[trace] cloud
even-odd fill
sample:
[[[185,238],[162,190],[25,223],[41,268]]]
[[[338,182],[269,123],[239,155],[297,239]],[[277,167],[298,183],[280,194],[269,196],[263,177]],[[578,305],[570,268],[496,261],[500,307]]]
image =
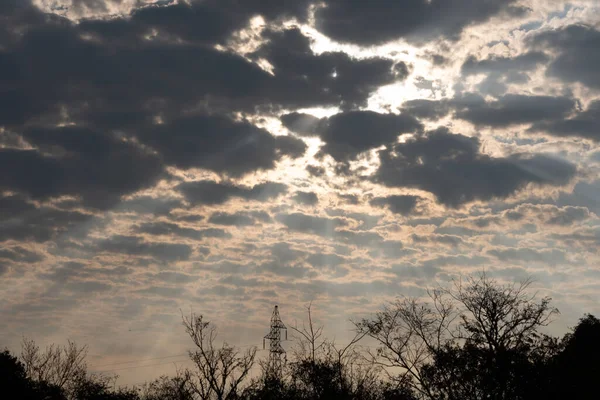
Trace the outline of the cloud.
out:
[[[391,212],[397,214],[406,215],[410,214],[414,212],[418,202],[421,198],[419,196],[403,195],[391,195],[393,196],[382,197],[378,197],[371,200],[370,203],[372,206],[381,207],[387,206]]]
[[[141,237],[133,236],[116,235],[110,238],[101,241],[96,245],[99,251],[132,255],[151,257],[163,262],[171,262],[185,260],[189,259],[192,253],[192,248],[185,244],[161,242],[154,242],[144,241]]]
[[[451,109],[448,101],[442,100],[417,99],[407,101],[402,104],[402,111],[403,111],[418,118],[434,120],[440,119],[450,113]]]
[[[120,203],[118,211],[129,212],[137,214],[144,214],[167,215],[174,209],[183,208],[183,203],[180,199],[170,198],[165,198],[145,196],[139,196]]]
[[[545,63],[550,59],[544,52],[532,51],[513,57],[506,57],[493,55],[485,59],[478,60],[472,55],[468,57],[461,67],[461,72],[463,77],[467,77],[473,75],[485,74],[485,79],[477,84],[476,87],[480,93],[487,94],[494,96],[502,96],[508,89],[507,85],[512,83],[521,84],[527,83],[530,79],[529,75],[525,73],[534,70],[540,65]]]
[[[207,222],[218,225],[235,226],[250,226],[255,225],[256,222],[254,218],[247,213],[242,212],[232,213],[219,212],[211,215]]]
[[[334,233],[336,229],[347,225],[347,223],[344,219],[338,218],[330,218],[318,217],[301,213],[294,213],[292,214],[281,214],[276,217],[277,220],[286,226],[290,230],[299,232],[317,234],[315,235],[333,237]]]
[[[318,196],[313,192],[308,192],[298,191],[292,198],[296,203],[305,205],[314,206],[318,204]]]
[[[440,128],[424,135],[396,145],[380,153],[381,164],[372,179],[377,182],[389,187],[417,188],[433,193],[440,203],[453,207],[475,200],[489,200],[493,198],[506,198],[530,183],[558,186],[568,183],[575,175],[576,167],[569,162],[543,155],[514,154],[508,157],[493,157],[480,153],[479,139],[451,133],[446,128]]]
[[[382,114],[371,111],[350,111],[333,115],[332,117],[320,119],[304,114],[296,113],[287,114],[281,117],[282,123],[289,129],[303,135],[312,135],[317,136],[326,144],[320,149],[320,154],[329,154],[338,162],[350,161],[356,159],[359,154],[374,148],[394,142],[401,133],[413,133],[422,129],[422,125],[411,115]]]
[[[462,75],[465,76],[480,74],[494,74],[505,75],[514,72],[530,71],[549,60],[549,56],[542,52],[536,51],[531,51],[519,55],[515,57],[511,57],[497,56],[493,55],[485,59],[478,60],[475,56],[469,56],[462,66],[461,71]]]
[[[269,182],[258,184],[252,187],[238,186],[228,183],[218,183],[214,181],[203,180],[201,181],[193,181],[181,183],[176,187],[185,197],[187,201],[193,204],[213,205],[226,203],[232,198],[238,198],[263,202],[277,197],[287,192],[287,185],[281,183]]]
[[[71,283],[73,287],[84,282],[97,282],[98,278],[117,280],[122,281],[124,277],[132,273],[131,269],[122,266],[110,268],[106,267],[93,267],[86,263],[73,261],[69,261],[57,265],[53,265],[48,272],[39,275],[43,278],[56,283],[63,284]],[[101,287],[109,288],[108,284]]]
[[[600,100],[594,100],[588,105],[587,109],[576,114],[572,118],[555,120],[553,121],[536,123],[528,130],[531,132],[541,132],[560,137],[581,137],[593,140],[597,142],[600,141]]]
[[[367,96],[381,86],[392,83],[396,80],[404,80],[408,75],[408,69],[405,63],[401,62],[395,64],[389,59],[374,57],[363,59],[355,59],[343,52],[325,52],[317,55],[311,51],[309,38],[301,34],[300,28],[292,28],[281,31],[267,30],[263,35],[267,42],[251,55],[257,59],[262,58],[268,60],[272,67],[276,80],[280,80],[282,86],[293,92],[298,106],[304,104],[320,92],[327,98],[334,100],[342,108],[355,108],[359,106],[366,106]]]
[[[508,220],[523,223],[531,220],[549,225],[561,226],[565,227],[570,226],[578,222],[587,220],[591,215],[587,207],[569,206],[559,207],[549,204],[542,204],[538,205],[532,204],[522,204],[512,209],[505,211],[502,215]]]
[[[523,262],[523,263],[538,262],[548,265],[562,264],[566,262],[566,257],[564,252],[556,249],[546,250],[538,250],[530,248],[508,248],[504,249],[492,249],[487,251],[487,254],[491,255],[502,261]]]
[[[425,235],[411,234],[411,240],[415,243],[429,243],[429,242],[442,244],[445,245],[449,245],[455,247],[460,245],[464,243],[464,240],[460,236],[444,234],[437,234]]]
[[[174,236],[197,240],[201,240],[205,238],[230,238],[232,235],[221,229],[216,229],[212,228],[200,230],[184,227],[174,223],[164,222],[149,222],[136,226],[134,230],[137,233],[162,236]]]
[[[31,202],[27,197],[17,194],[0,197],[0,214],[1,218],[0,227],[0,242],[10,240],[25,241],[46,242],[56,238],[60,235],[74,230],[85,224],[89,225],[94,219],[94,216],[77,211],[65,211],[50,207],[44,206],[38,206]],[[84,235],[86,232],[80,231],[80,235]]]
[[[163,166],[159,159],[136,144],[119,139],[112,135],[74,127],[61,127],[59,128],[29,129],[23,132],[26,139],[36,146],[39,150],[0,149],[0,169],[5,170],[13,170],[13,173],[0,175],[0,189],[19,191],[39,200],[64,195],[80,196],[86,205],[97,208],[104,209],[114,206],[122,196],[153,184],[163,171]]]
[[[356,0],[328,0],[325,7],[317,9],[315,16],[315,24],[318,29],[335,40],[354,43],[365,46],[380,44],[402,38],[412,42],[420,43],[441,37],[455,41],[467,26],[487,21],[491,17],[503,12],[515,15],[523,15],[524,9],[512,6],[517,2],[513,0],[500,0],[492,2],[483,2],[475,0],[434,0],[430,1],[410,0],[396,3],[392,2],[381,3]]]
[[[501,96],[497,100],[487,101],[481,96],[474,94],[467,94],[462,97],[456,98],[452,103],[456,110],[455,117],[466,120],[476,125],[499,127],[504,127],[516,124],[536,123],[541,121],[558,119],[565,117],[575,109],[576,101],[569,97],[535,96],[508,94]]]
[[[467,266],[474,267],[483,265],[489,262],[489,258],[477,255],[460,255],[439,256],[426,260],[421,263],[422,267],[434,268],[450,266]]]
[[[15,246],[11,248],[0,249],[0,259],[10,260],[14,262],[35,263],[39,262],[45,259],[45,256],[39,253],[28,250],[20,246]]]
[[[572,25],[539,33],[530,37],[527,42],[534,48],[548,48],[558,53],[551,63],[546,71],[547,75],[558,78],[566,82],[579,82],[591,88],[600,89],[600,77],[597,72],[597,66],[600,62],[600,31],[590,26],[582,25]]]
[[[221,116],[213,116],[197,115],[192,117],[180,118],[151,127],[139,134],[140,139],[160,152],[166,163],[185,169],[194,167],[206,169],[236,177],[259,170],[265,170],[274,168],[276,162],[285,156],[296,158],[304,154],[307,146],[300,140],[292,137],[282,136],[274,136],[265,131],[245,121],[240,122]]]
[[[178,284],[184,284],[196,281],[201,277],[173,271],[162,271],[158,273],[150,275],[150,279],[160,281],[165,283]]]
[[[143,294],[154,295],[164,297],[180,297],[185,294],[186,290],[180,286],[176,287],[162,286],[151,286],[147,288],[135,291],[136,293]]]

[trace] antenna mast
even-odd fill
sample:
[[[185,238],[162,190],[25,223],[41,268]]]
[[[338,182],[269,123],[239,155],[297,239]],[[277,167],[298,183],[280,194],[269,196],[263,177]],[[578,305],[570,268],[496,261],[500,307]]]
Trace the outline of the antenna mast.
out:
[[[263,348],[265,348],[265,340],[269,340],[269,355],[268,368],[269,372],[279,376],[283,365],[287,359],[285,353],[286,353],[281,344],[281,331],[285,329],[285,340],[287,340],[287,329],[281,320],[279,313],[278,306],[275,304],[271,319],[270,328],[270,332],[263,339]]]

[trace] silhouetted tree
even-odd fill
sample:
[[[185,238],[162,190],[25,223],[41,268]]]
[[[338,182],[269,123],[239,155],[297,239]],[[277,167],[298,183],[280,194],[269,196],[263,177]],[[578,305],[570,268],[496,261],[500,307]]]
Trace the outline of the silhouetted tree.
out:
[[[582,318],[572,332],[565,335],[561,343],[562,350],[553,358],[550,368],[551,380],[549,399],[561,399],[570,398],[579,400],[598,399],[600,395],[597,384],[600,373],[600,320],[588,314]]]
[[[87,346],[79,347],[74,342],[68,341],[66,346],[51,345],[42,351],[34,341],[29,339],[23,339],[22,346],[21,359],[24,365],[26,375],[35,382],[58,388],[66,394],[68,398],[73,398],[73,394],[77,386],[86,379],[87,371],[87,366],[85,360],[87,353]]]
[[[526,294],[531,281],[516,285],[500,285],[483,274],[477,278],[468,278],[466,284],[459,280],[452,289],[438,289],[430,292],[430,302],[426,303],[411,299],[401,299],[388,305],[372,319],[365,319],[356,324],[359,331],[366,332],[380,344],[376,353],[371,353],[372,361],[387,368],[395,368],[401,371],[397,376],[389,376],[401,384],[410,386],[424,399],[454,400],[463,399],[521,399],[527,396],[527,386],[539,382],[533,372],[535,364],[546,351],[538,349],[546,345],[547,339],[538,332],[539,327],[546,325],[557,311],[549,306],[550,299],[546,297],[537,302],[534,296]]]
[[[76,383],[73,393],[73,398],[79,400],[139,400],[140,398],[137,390],[133,389],[120,389],[114,390],[111,388],[111,384],[116,377],[109,377],[93,375],[89,376],[86,375]]]
[[[183,321],[186,331],[196,346],[195,350],[188,352],[197,369],[197,378],[194,384],[194,390],[201,400],[228,400],[237,399],[241,394],[244,382],[255,362],[256,348],[252,347],[242,354],[239,349],[224,343],[220,348],[215,345],[217,334],[216,326],[204,320],[202,315],[197,316],[193,314],[188,318],[184,317]]]

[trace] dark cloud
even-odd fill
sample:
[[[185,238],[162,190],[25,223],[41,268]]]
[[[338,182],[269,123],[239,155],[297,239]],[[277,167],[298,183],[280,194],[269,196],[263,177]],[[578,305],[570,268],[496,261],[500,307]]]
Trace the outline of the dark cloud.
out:
[[[256,224],[255,219],[247,213],[242,212],[234,213],[219,212],[211,215],[208,221],[210,223],[218,225],[235,226],[251,226]]]
[[[389,187],[410,187],[425,190],[434,194],[440,203],[454,207],[475,200],[489,200],[493,198],[504,198],[509,196],[530,183],[550,185],[563,185],[569,182],[576,172],[576,167],[568,162],[544,155],[515,154],[508,157],[491,157],[480,152],[480,143],[478,139],[451,133],[446,128],[442,128],[399,144],[380,153],[381,164],[372,179]]]
[[[290,230],[299,232],[317,234],[315,235],[333,237],[337,228],[343,227],[347,225],[347,223],[344,219],[338,218],[328,218],[320,217],[299,213],[295,213],[291,214],[282,214],[277,216],[276,219],[283,224]]]
[[[523,14],[524,10],[518,7],[513,7],[515,0],[500,0],[491,2],[474,0],[409,0],[401,2],[384,1],[376,2],[367,2],[360,0],[328,0],[325,7],[317,9],[315,16],[316,28],[337,41],[354,43],[365,46],[379,44],[401,38],[414,42],[423,42],[441,37],[453,40],[458,38],[465,27],[474,24],[484,22],[494,15],[504,12],[514,15]]]
[[[586,220],[590,215],[588,208],[576,207],[569,206],[558,210],[557,212],[548,219],[547,223],[553,225],[566,226],[570,226],[576,222]]]
[[[585,111],[581,111],[571,118],[557,120],[549,122],[541,122],[535,124],[528,130],[532,132],[542,132],[561,137],[582,137],[596,141],[600,141],[600,100],[595,100],[590,103]]]
[[[22,195],[11,195],[0,197],[0,242],[10,240],[44,242],[54,239],[59,236],[75,230],[84,225],[89,226],[94,216],[76,211],[65,211],[46,206],[37,206]],[[79,232],[82,237],[84,232]]]
[[[403,104],[401,110],[410,115],[424,119],[437,120],[453,112],[454,117],[466,120],[478,126],[504,127],[517,124],[542,124],[546,121],[553,123],[566,117],[575,110],[577,103],[574,98],[563,96],[537,96],[510,94],[501,94],[506,90],[494,85],[505,85],[497,81],[497,77],[490,75],[490,79],[480,83],[479,92],[494,94],[497,98],[493,100],[486,100],[480,93],[461,93],[452,99],[434,100],[420,99],[408,101]]]
[[[281,19],[296,18],[301,21],[306,20],[309,2],[305,0],[247,0],[243,1],[233,0],[194,0],[187,2],[178,2],[171,0],[166,0],[134,9],[128,19],[128,23],[133,31],[140,35],[149,33],[154,29],[165,35],[172,36],[185,41],[208,44],[222,42],[229,38],[232,33],[244,27],[252,17],[260,15],[268,21]],[[87,10],[104,13],[108,11],[106,7],[108,2],[120,4],[123,0],[72,0],[70,10],[81,13]]]
[[[97,248],[100,251],[125,254],[129,255],[148,256],[164,262],[170,262],[188,260],[192,253],[192,248],[184,244],[161,242],[154,242],[144,241],[141,237],[131,236],[115,235],[108,239],[103,240],[98,243]]]
[[[0,155],[0,167],[12,166],[18,172],[0,180],[0,187],[23,192],[37,198],[66,194],[82,197],[86,205],[107,209],[123,195],[152,184],[163,169],[163,163],[184,168],[199,167],[234,176],[272,167],[284,156],[298,157],[307,147],[298,139],[282,136],[275,137],[245,121],[235,121],[225,116],[235,111],[267,110],[305,106],[363,105],[370,93],[381,85],[406,76],[406,66],[378,58],[358,60],[341,53],[313,54],[307,40],[298,30],[268,33],[269,42],[259,49],[255,56],[266,58],[276,69],[274,76],[239,55],[205,46],[232,29],[227,24],[238,19],[245,23],[250,15],[263,13],[272,17],[300,15],[307,3],[295,2],[259,2],[253,1],[227,8],[224,3],[202,2],[140,8],[130,16],[99,20],[89,19],[77,24],[58,16],[45,16],[31,8],[28,15],[7,14],[6,26],[20,33],[0,43],[0,75],[7,84],[0,86],[0,124],[51,153],[29,150],[3,149]],[[132,138],[156,150],[159,156],[148,154]],[[154,39],[141,39],[153,29],[160,33]],[[210,10],[229,13],[225,21]],[[52,128],[65,122],[68,126]]]
[[[222,204],[233,198],[240,198],[246,200],[252,200],[264,202],[277,197],[287,192],[287,185],[281,183],[269,182],[258,184],[252,187],[238,186],[228,183],[219,183],[212,181],[205,180],[201,181],[197,181],[181,183],[176,187],[185,197],[187,201],[193,204],[200,204],[209,205]]]
[[[151,223],[146,223],[136,226],[134,230],[137,233],[153,235],[170,236],[176,236],[189,239],[200,240],[207,238],[229,238],[232,236],[222,229],[216,229],[212,228],[200,230],[181,226],[175,223],[161,222],[149,222]]]
[[[537,51],[531,51],[515,57],[492,56],[486,59],[479,60],[474,56],[469,56],[463,64],[461,68],[462,75],[465,76],[480,74],[491,74],[506,75],[512,72],[530,71],[536,68],[541,64],[548,61],[549,57],[545,53]]]
[[[402,106],[402,111],[403,111],[418,118],[434,120],[440,119],[450,113],[451,110],[449,102],[445,100],[437,100],[417,99],[404,102]]]
[[[42,254],[28,250],[20,246],[15,246],[11,248],[0,249],[0,259],[9,260],[15,262],[34,263],[42,261],[45,257]]]
[[[576,101],[569,97],[535,96],[508,94],[501,96],[497,100],[487,101],[478,94],[468,94],[462,97],[455,98],[452,103],[456,111],[455,117],[466,120],[476,125],[503,127],[515,124],[523,124],[534,123],[546,120],[553,120],[565,117],[575,109]]]
[[[497,97],[503,95],[508,89],[508,84],[512,83],[517,84],[523,84],[529,81],[529,76],[526,72],[533,70],[543,63],[547,62],[549,58],[545,53],[533,51],[514,57],[492,56],[486,59],[478,60],[473,56],[469,56],[462,66],[461,70],[463,77],[481,74],[485,75],[485,79],[476,85],[479,92],[485,94],[489,94]]]
[[[318,119],[309,115],[297,113],[287,114],[281,117],[282,123],[289,129],[303,135],[311,135],[318,136],[326,144],[320,149],[320,154],[330,154],[338,163],[355,159],[359,154],[382,145],[393,143],[400,134],[407,133],[413,133],[422,129],[422,125],[411,115],[382,114],[371,111],[351,111],[338,114],[328,118]]]
[[[401,62],[394,65],[391,60],[377,57],[357,60],[342,52],[327,52],[317,55],[311,51],[309,38],[303,35],[298,27],[281,31],[267,31],[263,36],[269,41],[257,50],[251,57],[267,59],[273,67],[273,71],[276,79],[282,79],[281,84],[292,90],[299,106],[306,99],[313,97],[315,93],[322,92],[325,97],[334,100],[341,108],[353,108],[357,106],[365,106],[369,94],[381,86],[392,83],[395,79],[402,80],[408,76],[408,67]]]
[[[392,212],[396,214],[408,215],[414,212],[417,205],[418,200],[420,200],[420,196],[404,195],[391,195],[393,196],[382,197],[378,197],[371,200],[370,203],[372,206],[381,207],[386,207]]]
[[[28,129],[24,133],[27,140],[39,148],[35,150],[0,149],[0,169],[7,171],[12,170],[12,174],[1,174],[0,179],[0,188],[25,193],[34,198],[43,199],[65,195],[71,195],[81,197],[84,203],[89,206],[104,209],[114,206],[123,194],[133,192],[154,183],[164,169],[158,158],[133,143],[122,140],[114,136],[102,134],[90,130],[70,127],[49,129]]]
[[[265,131],[245,121],[238,122],[222,116],[196,116],[185,118],[181,118],[154,126],[140,133],[140,139],[154,148],[162,155],[166,163],[185,169],[193,167],[203,168],[233,176],[240,176],[253,171],[272,169],[277,161],[286,155],[295,158],[303,155],[306,149],[304,142],[296,138],[284,136],[274,136]]]
[[[295,194],[292,198],[296,203],[306,205],[313,206],[317,205],[319,200],[317,194],[313,192],[307,192],[299,191],[295,193]]]
[[[531,46],[536,47],[548,48],[558,53],[557,57],[551,62],[546,72],[550,76],[556,77],[566,82],[579,82],[592,88],[600,89],[600,76],[597,71],[597,67],[600,63],[600,31],[590,26],[580,25],[571,25],[566,27],[540,33],[529,38],[528,41]]]
[[[326,174],[326,170],[324,167],[312,165],[308,165],[306,168],[307,172],[312,176],[317,177],[321,177],[325,175]]]
[[[181,199],[152,197],[148,196],[141,196],[125,201],[121,203],[116,211],[130,212],[138,214],[145,214],[166,215],[175,209],[183,208],[183,203]]]

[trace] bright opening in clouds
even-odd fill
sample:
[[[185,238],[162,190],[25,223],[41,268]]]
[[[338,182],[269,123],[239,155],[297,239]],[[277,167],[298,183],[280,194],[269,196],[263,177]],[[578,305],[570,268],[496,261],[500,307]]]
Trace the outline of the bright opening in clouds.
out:
[[[562,333],[586,312],[600,314],[600,73],[600,8],[595,0],[411,0],[407,1],[277,0],[1,0],[0,5],[0,281],[1,344],[17,350],[23,334],[42,344],[71,339],[90,346],[90,370],[118,372],[120,384],[132,384],[174,371],[174,362],[186,365],[188,340],[181,326],[181,313],[200,312],[218,325],[222,339],[239,346],[261,345],[275,303],[285,323],[302,319],[306,304],[312,300],[316,318],[327,319],[326,333],[342,341],[351,336],[349,318],[365,316],[396,295],[423,296],[425,288],[482,271],[509,283],[532,276],[540,293],[551,296],[561,313],[553,329]]]

